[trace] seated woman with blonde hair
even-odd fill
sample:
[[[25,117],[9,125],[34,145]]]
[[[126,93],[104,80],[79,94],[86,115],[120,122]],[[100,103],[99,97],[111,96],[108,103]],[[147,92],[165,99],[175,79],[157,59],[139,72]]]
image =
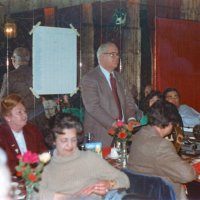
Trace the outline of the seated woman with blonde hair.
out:
[[[129,187],[129,179],[124,173],[113,167],[105,160],[101,158],[98,154],[90,151],[80,151],[77,146],[77,142],[82,132],[82,126],[78,119],[70,114],[62,113],[58,113],[55,117],[51,134],[56,148],[53,154],[52,158],[50,162],[45,168],[43,172],[39,190],[40,196],[40,200],[82,199],[90,199],[95,200],[107,198],[105,197],[110,194],[114,197],[109,199],[120,200],[120,195],[116,190],[116,189]]]
[[[18,164],[18,160],[17,156],[29,150],[35,153],[41,153],[47,151],[47,148],[44,141],[42,134],[37,127],[27,122],[28,117],[24,103],[20,95],[12,94],[2,99],[1,104],[1,115],[3,118],[3,122],[0,126],[0,147],[6,152],[8,159],[8,165],[10,169],[12,174],[15,175],[15,168]]]

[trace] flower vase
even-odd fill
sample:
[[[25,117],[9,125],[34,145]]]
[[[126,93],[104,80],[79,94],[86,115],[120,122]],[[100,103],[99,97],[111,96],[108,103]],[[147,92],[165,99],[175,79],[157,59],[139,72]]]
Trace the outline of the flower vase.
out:
[[[122,141],[121,144],[121,158],[122,168],[125,168],[127,165],[127,142],[126,141]]]
[[[32,200],[33,199],[34,185],[34,184],[28,182],[28,184],[26,181],[25,185],[26,189],[26,200]]]

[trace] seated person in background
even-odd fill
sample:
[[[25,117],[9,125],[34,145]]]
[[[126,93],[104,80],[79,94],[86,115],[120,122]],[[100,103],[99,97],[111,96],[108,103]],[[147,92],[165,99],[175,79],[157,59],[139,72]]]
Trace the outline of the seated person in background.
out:
[[[178,123],[178,117],[176,112],[174,112],[174,105],[168,102],[164,101],[158,100],[150,107],[147,113],[149,125],[144,127],[139,130],[138,134],[133,135],[132,139],[132,143],[128,160],[128,168],[141,173],[163,177],[171,183],[175,190],[176,194],[177,200],[182,200],[187,199],[185,194],[184,187],[180,184],[189,182],[196,179],[196,173],[194,168],[186,161],[182,160],[177,153],[175,148],[173,144],[169,141],[163,138],[171,133],[174,124]]]
[[[37,127],[27,122],[28,117],[27,116],[26,109],[23,101],[21,97],[15,94],[12,94],[2,99],[1,104],[1,114],[4,120],[4,121],[0,126],[0,147],[6,152],[8,159],[8,165],[13,175],[15,172],[15,166],[18,165],[18,160],[17,156],[29,150],[36,153],[41,153],[48,150],[45,145],[42,134]]]
[[[137,86],[135,84],[133,84],[130,91],[134,100],[136,105],[134,106],[136,107],[135,112],[135,116],[138,122],[139,120],[140,122],[141,117],[142,119],[143,114],[142,110],[139,109],[138,93]]]
[[[49,119],[55,115],[57,111],[57,106],[56,102],[53,98],[53,96],[49,95],[44,95],[40,98],[42,98],[42,102],[44,107],[45,113],[46,118]]]
[[[198,124],[200,124],[200,113],[195,110],[187,105],[180,105],[180,94],[177,89],[173,88],[168,88],[164,90],[163,95],[164,99],[174,104],[177,108],[182,119],[183,125],[185,127],[193,127]]]
[[[144,102],[147,100],[145,100],[148,95],[153,91],[153,88],[151,84],[147,84],[144,89],[143,94],[142,92],[142,97],[139,104],[139,108],[143,111],[144,111]]]
[[[14,93],[20,95],[23,99],[28,115],[28,121],[35,124],[39,127],[42,132],[43,128],[47,123],[45,116],[44,109],[42,102],[40,98],[36,98],[30,89],[32,87],[33,79],[32,67],[29,63],[31,58],[31,55],[28,49],[23,47],[18,47],[14,49],[13,54],[11,58],[13,66],[15,69],[9,72],[9,76],[6,72],[4,75],[2,86],[0,94],[0,99],[1,99],[9,94],[13,94]]]
[[[136,104],[138,105],[139,101],[138,103],[138,93],[137,86],[134,84],[133,84],[130,91],[131,91],[132,96]]]
[[[77,88],[76,93],[70,94],[70,98],[69,99],[71,107],[76,108],[83,108],[84,106],[82,100],[80,88]]]
[[[66,94],[64,94],[60,102],[60,111],[65,112],[66,109],[70,108],[69,96]]]
[[[53,154],[52,158],[50,162],[45,168],[43,172],[39,190],[40,196],[40,200],[65,199],[77,199],[87,197],[93,199],[103,199],[103,195],[109,195],[109,191],[120,188],[129,188],[129,180],[127,176],[122,172],[116,169],[110,165],[107,161],[103,159],[97,154],[93,152],[89,151],[79,151],[77,147],[77,142],[82,131],[82,126],[78,119],[70,114],[62,113],[56,114],[51,134],[55,144],[56,148]]]
[[[148,123],[148,119],[146,114],[148,110],[153,104],[154,103],[158,100],[162,99],[162,93],[158,91],[151,91],[146,97],[144,103],[144,114],[140,121],[140,124],[143,125],[147,124]]]
[[[150,94],[153,90],[153,89],[152,85],[149,84],[145,86],[144,92],[144,96],[147,97],[149,93]]]

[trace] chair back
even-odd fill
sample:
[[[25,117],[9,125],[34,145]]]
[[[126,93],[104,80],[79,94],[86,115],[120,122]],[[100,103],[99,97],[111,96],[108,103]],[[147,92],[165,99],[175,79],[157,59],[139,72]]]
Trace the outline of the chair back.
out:
[[[127,169],[123,169],[123,172],[129,177],[130,183],[130,187],[127,191],[128,193],[132,193],[140,195],[147,197],[147,199],[158,200],[176,200],[176,195],[172,185],[161,177],[157,176],[152,176],[135,172],[133,170]]]

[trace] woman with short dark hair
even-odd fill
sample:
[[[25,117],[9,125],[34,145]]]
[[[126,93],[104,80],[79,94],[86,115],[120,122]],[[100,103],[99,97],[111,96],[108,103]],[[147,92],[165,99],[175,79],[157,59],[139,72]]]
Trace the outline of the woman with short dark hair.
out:
[[[51,130],[50,135],[53,135],[54,143],[56,147],[51,160],[49,164],[46,166],[42,175],[42,178],[40,186],[40,200],[75,199],[94,199],[92,200],[104,199],[104,196],[108,195],[115,190],[119,188],[129,188],[129,179],[124,173],[113,167],[105,160],[101,158],[101,156],[93,152],[89,151],[80,151],[77,147],[78,139],[82,132],[82,126],[78,119],[78,118],[66,113],[57,113],[55,117],[53,125]],[[112,198],[117,200],[120,198]],[[118,195],[117,191],[115,195]]]

